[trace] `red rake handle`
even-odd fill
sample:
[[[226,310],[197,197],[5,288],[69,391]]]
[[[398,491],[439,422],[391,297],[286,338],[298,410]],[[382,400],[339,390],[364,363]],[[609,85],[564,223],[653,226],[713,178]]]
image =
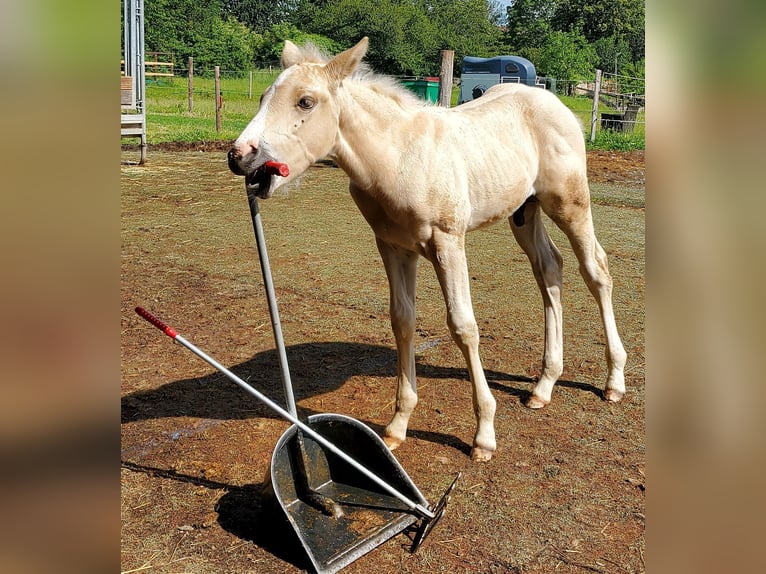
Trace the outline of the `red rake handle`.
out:
[[[167,325],[162,321],[141,307],[139,306],[135,308],[136,313],[170,337],[174,339],[177,337],[176,331],[171,327]]]
[[[282,177],[287,177],[289,174],[289,169],[288,165],[283,163],[272,161],[267,161],[264,165],[264,171],[271,175],[278,175]]]

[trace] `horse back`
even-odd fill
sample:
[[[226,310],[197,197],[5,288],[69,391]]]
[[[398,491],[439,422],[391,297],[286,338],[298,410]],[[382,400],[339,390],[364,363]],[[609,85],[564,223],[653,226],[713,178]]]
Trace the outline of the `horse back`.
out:
[[[557,147],[566,144],[572,148],[573,153],[585,153],[582,127],[577,118],[555,94],[546,90],[521,84],[496,84],[488,89],[481,97],[461,105],[454,109],[466,115],[470,120],[501,137],[511,129],[515,131],[513,137],[523,139],[526,135],[537,144],[541,151],[552,144],[552,140],[562,140]]]

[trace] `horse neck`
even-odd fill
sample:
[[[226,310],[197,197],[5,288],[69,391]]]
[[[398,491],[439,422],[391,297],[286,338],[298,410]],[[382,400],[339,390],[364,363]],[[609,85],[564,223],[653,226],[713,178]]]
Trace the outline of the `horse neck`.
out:
[[[387,87],[378,89],[364,82],[352,81],[346,83],[339,95],[339,128],[333,152],[334,159],[356,185],[366,189],[382,185],[400,162],[405,147],[402,143],[407,131],[413,129],[411,118],[414,111],[407,95],[398,94],[394,89]]]

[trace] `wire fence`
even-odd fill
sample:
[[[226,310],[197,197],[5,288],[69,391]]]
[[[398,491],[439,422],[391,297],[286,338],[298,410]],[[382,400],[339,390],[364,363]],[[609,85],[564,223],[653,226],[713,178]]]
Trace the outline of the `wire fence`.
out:
[[[230,93],[253,98],[253,89],[257,94],[258,87],[277,76],[281,70],[280,62],[266,62],[257,64],[250,71],[228,70],[219,68],[221,82],[231,82]],[[617,95],[623,100],[627,98],[643,98],[645,89],[645,79],[605,72],[602,76],[601,95],[606,99]],[[563,95],[584,95],[588,90],[593,91],[594,77],[569,80],[563,80],[550,77],[538,77],[538,84]],[[178,86],[187,81],[189,74],[188,66],[175,65],[167,70],[171,73],[147,73],[147,84],[168,87]],[[193,65],[193,79],[212,80],[215,74],[215,67],[200,67]],[[401,75],[393,77],[404,80],[421,79],[418,77]],[[242,88],[242,82],[252,79],[253,85]],[[460,77],[455,77],[455,85],[459,85]],[[147,60],[147,64],[156,64]]]
[[[257,109],[258,100],[267,87],[273,83],[281,71],[279,62],[265,62],[248,71],[239,71],[219,69],[217,87],[215,66],[199,67],[192,62],[191,73],[188,65],[175,64],[154,75],[147,74],[147,111],[166,114],[181,113],[188,115],[193,113],[218,114],[223,110],[230,121],[241,122],[252,117]],[[645,130],[645,108],[644,79],[603,72],[599,94],[599,104],[594,115],[592,102],[595,88],[595,78],[586,78],[574,80],[560,80],[553,78],[538,78],[538,83],[544,89],[549,89],[566,98],[566,102],[577,116],[584,128],[595,125],[598,131],[643,135]],[[401,76],[398,79],[411,86],[413,78]],[[460,77],[455,77],[453,87],[459,87]],[[220,93],[216,100],[216,87]],[[457,102],[455,93],[453,105]]]

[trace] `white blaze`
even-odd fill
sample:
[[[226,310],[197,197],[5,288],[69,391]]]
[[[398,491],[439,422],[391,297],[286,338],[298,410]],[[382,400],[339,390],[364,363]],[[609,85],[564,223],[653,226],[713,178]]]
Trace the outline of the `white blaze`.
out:
[[[238,149],[242,152],[249,152],[251,148],[255,150],[259,149],[262,136],[265,130],[265,124],[269,111],[269,105],[276,88],[283,82],[285,78],[292,70],[289,68],[280,74],[272,85],[264,92],[258,113],[255,116],[249,123],[234,143],[234,147]]]

